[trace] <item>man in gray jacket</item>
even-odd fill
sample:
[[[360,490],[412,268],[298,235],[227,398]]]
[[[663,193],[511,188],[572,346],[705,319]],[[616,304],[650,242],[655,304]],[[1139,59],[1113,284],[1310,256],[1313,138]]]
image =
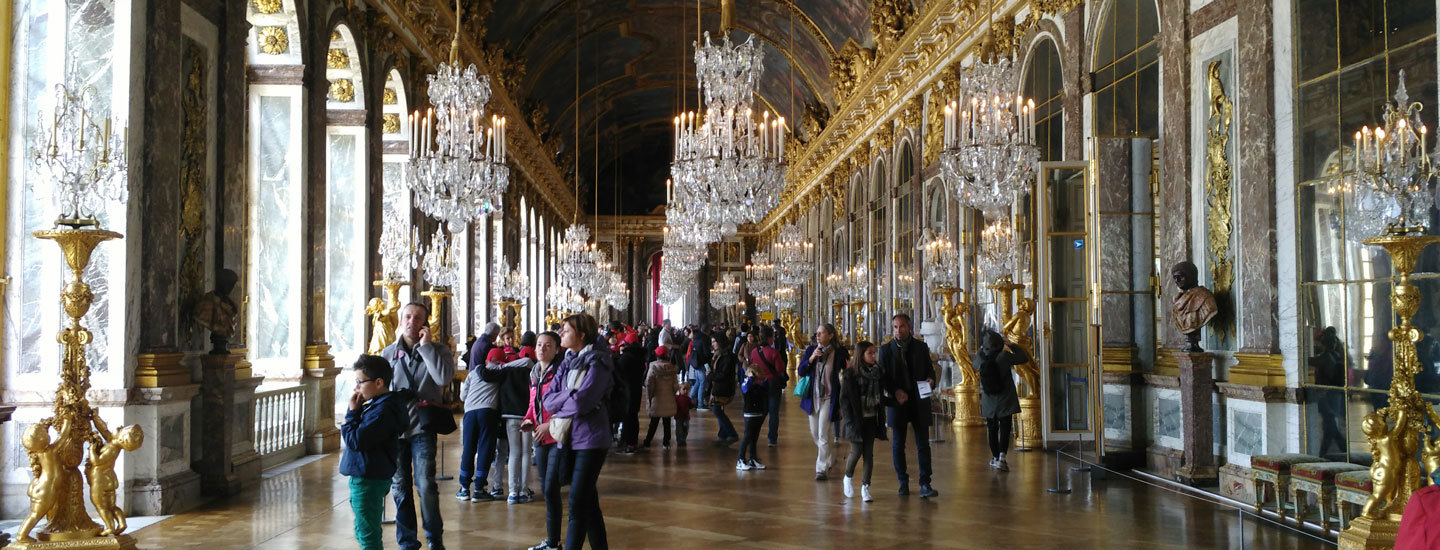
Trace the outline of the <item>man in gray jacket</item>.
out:
[[[397,507],[396,534],[399,547],[403,550],[418,550],[417,523],[411,487],[412,483],[419,495],[427,541],[432,550],[443,550],[443,522],[440,515],[436,474],[436,434],[422,429],[418,408],[421,400],[437,404],[443,401],[443,390],[455,376],[454,352],[431,340],[427,323],[429,312],[425,305],[413,302],[406,305],[400,312],[400,334],[396,341],[384,349],[381,354],[394,368],[393,390],[411,390],[416,398],[408,404],[409,427],[400,440],[398,467],[392,481],[391,491]]]

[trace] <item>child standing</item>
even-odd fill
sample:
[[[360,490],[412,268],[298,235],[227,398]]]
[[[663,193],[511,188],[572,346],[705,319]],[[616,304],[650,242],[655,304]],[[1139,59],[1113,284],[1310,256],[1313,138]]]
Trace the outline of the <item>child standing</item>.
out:
[[[654,437],[657,427],[663,423],[664,429],[663,447],[668,449],[671,438],[671,417],[676,416],[676,401],[674,397],[678,386],[678,365],[683,357],[683,352],[676,348],[662,346],[656,348],[657,360],[651,363],[647,372],[644,385],[647,395],[647,411],[650,422],[642,447],[648,448]]]
[[[691,383],[681,383],[675,395],[676,405],[675,423],[676,429],[676,439],[678,447],[686,447],[689,428],[688,424],[690,416],[690,410],[693,405],[693,401],[690,396]]]
[[[852,482],[857,464],[863,457],[864,463],[861,492],[863,502],[871,502],[870,484],[873,471],[874,442],[878,433],[883,429],[880,422],[884,396],[883,373],[877,364],[878,347],[867,341],[861,341],[856,346],[856,352],[849,365],[840,375],[840,391],[838,410],[840,414],[841,436],[850,443],[850,451],[846,461],[843,488],[846,499],[853,496]]]
[[[756,449],[761,428],[767,414],[769,402],[767,372],[751,364],[746,366],[746,377],[740,388],[743,394],[744,438],[741,444],[736,465],[737,471],[760,470],[767,469],[756,457]]]
[[[350,502],[354,516],[354,527],[357,540],[362,550],[378,550],[383,547],[381,524],[385,498],[398,462],[399,438],[409,426],[408,410],[389,390],[393,371],[388,361],[378,356],[361,355],[354,364],[355,390],[350,398],[345,420],[340,429],[345,450],[339,468],[341,475],[349,476]]]

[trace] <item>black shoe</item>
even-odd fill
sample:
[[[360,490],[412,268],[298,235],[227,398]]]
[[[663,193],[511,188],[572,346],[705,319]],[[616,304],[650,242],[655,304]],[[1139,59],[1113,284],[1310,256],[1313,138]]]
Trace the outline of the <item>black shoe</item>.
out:
[[[927,498],[938,497],[939,493],[929,485],[920,485],[920,498]]]
[[[907,496],[911,493],[908,488],[908,484],[901,484],[898,490],[898,494],[901,496]]]
[[[481,487],[482,488],[477,488],[470,493],[470,502],[476,502],[493,501],[496,499],[488,489]]]

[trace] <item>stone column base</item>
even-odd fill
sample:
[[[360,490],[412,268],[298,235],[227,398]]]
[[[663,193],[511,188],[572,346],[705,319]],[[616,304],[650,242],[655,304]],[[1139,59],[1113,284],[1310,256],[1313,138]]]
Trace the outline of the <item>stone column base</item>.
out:
[[[1040,410],[1042,405],[1037,397],[1026,397],[1020,399],[1021,412],[1017,418],[1014,437],[1016,450],[1026,451],[1040,449],[1043,445]]]
[[[1338,541],[1340,550],[1389,550],[1394,548],[1398,533],[1399,521],[1390,519],[1375,519],[1362,516],[1350,521],[1350,527],[1339,534]]]
[[[1199,466],[1190,464],[1186,464],[1177,469],[1175,473],[1176,480],[1180,482],[1193,487],[1210,486],[1214,486],[1218,484],[1218,471],[1216,467],[1212,466]]]
[[[186,470],[163,478],[147,480],[135,480],[130,483],[127,492],[127,513],[131,516],[146,516],[167,515],[189,510],[200,503],[201,484],[199,475],[192,471]]]

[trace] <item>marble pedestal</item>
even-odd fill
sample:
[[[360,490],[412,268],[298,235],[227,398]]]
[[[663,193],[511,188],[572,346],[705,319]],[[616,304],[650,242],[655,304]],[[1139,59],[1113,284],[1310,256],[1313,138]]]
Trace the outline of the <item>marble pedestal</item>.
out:
[[[264,380],[264,376],[248,376],[248,369],[239,369],[234,385],[233,416],[234,422],[229,426],[233,434],[231,440],[231,457],[232,471],[242,488],[258,482],[263,471],[261,457],[255,450],[255,394],[258,387]]]
[[[243,357],[228,354],[224,355],[207,355],[202,358],[201,408],[202,414],[199,424],[201,431],[201,451],[196,470],[201,476],[202,494],[210,496],[228,496],[238,493],[242,487],[239,477],[235,475],[232,451],[235,441],[236,430],[232,427],[235,423],[250,420],[237,417],[235,403],[235,366]]]
[[[135,397],[127,412],[126,418],[141,426],[145,434],[144,445],[129,454],[127,467],[132,473],[126,484],[126,511],[130,516],[165,515],[185,511],[199,504],[201,491],[200,476],[192,470],[190,451],[190,431],[195,428],[191,414],[191,401],[201,392],[198,384],[153,388],[135,388],[130,390]]]
[[[323,454],[338,450],[340,446],[340,434],[335,421],[335,393],[336,377],[342,370],[331,366],[317,368],[307,368],[302,383],[306,387],[305,416],[306,454]]]
[[[1213,400],[1214,379],[1213,375],[1214,355],[1210,353],[1188,353],[1178,352],[1181,403],[1183,414],[1182,424],[1184,463],[1175,473],[1177,480],[1190,486],[1212,486],[1218,483],[1218,472],[1215,462],[1213,424],[1214,411]]]

